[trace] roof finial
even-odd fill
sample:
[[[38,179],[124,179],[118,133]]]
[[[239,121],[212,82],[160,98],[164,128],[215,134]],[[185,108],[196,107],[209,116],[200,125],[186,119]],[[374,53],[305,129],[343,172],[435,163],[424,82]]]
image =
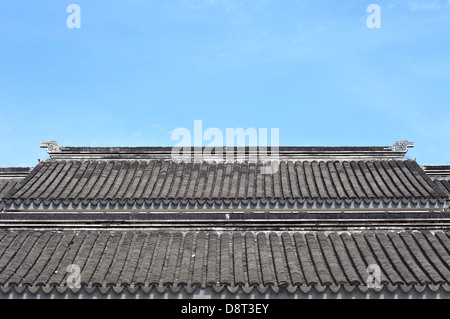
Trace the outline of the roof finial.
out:
[[[48,153],[53,152],[59,152],[60,150],[60,146],[58,142],[56,141],[47,141],[45,142],[41,142],[40,145],[41,148],[47,148],[47,151]]]
[[[395,151],[402,152],[407,152],[408,148],[413,148],[414,146],[414,142],[410,142],[406,140],[397,140],[393,146],[393,150]]]

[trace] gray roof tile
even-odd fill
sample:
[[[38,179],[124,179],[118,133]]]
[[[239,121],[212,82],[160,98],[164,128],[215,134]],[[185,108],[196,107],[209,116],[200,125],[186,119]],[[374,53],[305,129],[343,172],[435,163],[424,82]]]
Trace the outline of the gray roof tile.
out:
[[[257,254],[256,239],[253,233],[247,232],[244,237],[245,237],[246,264],[247,266],[248,282],[250,286],[257,285],[261,282],[260,279],[260,273],[258,265],[259,261],[259,258],[257,258]]]
[[[218,254],[219,248],[219,236],[216,232],[209,233],[208,248],[208,253],[206,273],[206,285],[214,285],[219,283],[219,276],[220,254]]]
[[[247,162],[239,163],[176,163],[169,161],[59,161],[51,160],[40,163],[20,184],[10,185],[8,191],[3,191],[4,202],[8,205],[15,203],[54,205],[69,204],[126,204],[160,203],[188,204],[223,203],[227,204],[250,203],[283,203],[306,202],[331,203],[335,201],[358,202],[356,203],[375,201],[393,202],[444,201],[449,197],[446,181],[432,181],[414,160],[368,161],[335,161],[319,162],[295,161],[281,162],[277,173],[270,175],[261,175],[261,163],[256,164]],[[0,184],[0,192],[7,186]]]
[[[21,180],[19,179],[8,179],[4,180],[0,180],[0,213],[3,209],[3,200],[6,196]]]
[[[135,285],[142,288],[146,285],[175,287],[236,286],[270,285],[278,287],[330,285],[365,286],[368,275],[366,269],[369,264],[376,264],[381,268],[383,284],[412,286],[421,285],[448,285],[450,280],[449,267],[449,253],[443,242],[450,240],[445,232],[378,232],[367,234],[358,233],[316,232],[301,233],[292,231],[280,233],[274,232],[241,232],[237,231],[220,233],[214,231],[188,232],[168,231],[163,233],[155,231],[62,231],[13,231],[1,230],[0,235],[0,286],[16,285],[65,287],[68,278],[67,265],[76,264],[81,268],[81,285],[89,287],[111,286],[115,287]]]
[[[450,179],[444,179],[442,180],[434,180],[434,183],[440,187],[443,191],[449,194],[448,196],[450,197]]]
[[[286,260],[290,275],[290,279],[293,285],[298,285],[305,282],[305,279],[300,266],[298,262],[298,258],[293,241],[293,238],[288,233],[284,232],[281,237],[282,237],[283,246],[283,250],[286,256]]]

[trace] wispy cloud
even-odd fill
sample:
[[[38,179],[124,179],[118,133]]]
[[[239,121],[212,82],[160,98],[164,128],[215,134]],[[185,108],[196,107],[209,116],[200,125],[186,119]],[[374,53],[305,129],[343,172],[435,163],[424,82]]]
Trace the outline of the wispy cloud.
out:
[[[410,4],[410,9],[413,11],[434,10],[440,10],[450,8],[450,0],[436,0],[431,2],[429,1],[415,1]]]

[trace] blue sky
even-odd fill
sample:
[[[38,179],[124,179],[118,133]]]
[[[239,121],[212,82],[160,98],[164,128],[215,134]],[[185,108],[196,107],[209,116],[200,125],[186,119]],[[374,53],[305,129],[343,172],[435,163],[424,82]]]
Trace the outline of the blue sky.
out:
[[[194,120],[202,120],[204,128],[217,127],[225,132],[226,128],[279,128],[279,145],[372,146],[390,146],[397,140],[405,139],[415,142],[415,147],[407,154],[422,164],[450,164],[450,0],[367,1],[357,0],[337,1],[311,0],[194,0],[148,1],[45,0],[33,1],[0,1],[0,166],[32,166],[48,154],[38,146],[41,141],[56,140],[63,146],[172,146],[171,131],[181,127],[194,131]],[[368,5],[374,3],[381,7],[381,29],[369,29],[366,24]],[[66,8],[72,3],[79,5],[81,12],[81,28],[68,29]]]

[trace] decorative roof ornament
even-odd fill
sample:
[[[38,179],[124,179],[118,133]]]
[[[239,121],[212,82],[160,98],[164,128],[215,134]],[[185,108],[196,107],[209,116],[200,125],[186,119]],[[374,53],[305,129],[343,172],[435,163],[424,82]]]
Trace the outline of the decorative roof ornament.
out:
[[[393,150],[395,151],[402,152],[407,152],[408,148],[413,148],[414,146],[414,142],[410,142],[406,140],[397,140],[393,146]]]
[[[60,152],[60,146],[58,142],[56,141],[47,141],[45,142],[41,142],[40,144],[40,148],[46,148],[48,153],[53,152]]]

